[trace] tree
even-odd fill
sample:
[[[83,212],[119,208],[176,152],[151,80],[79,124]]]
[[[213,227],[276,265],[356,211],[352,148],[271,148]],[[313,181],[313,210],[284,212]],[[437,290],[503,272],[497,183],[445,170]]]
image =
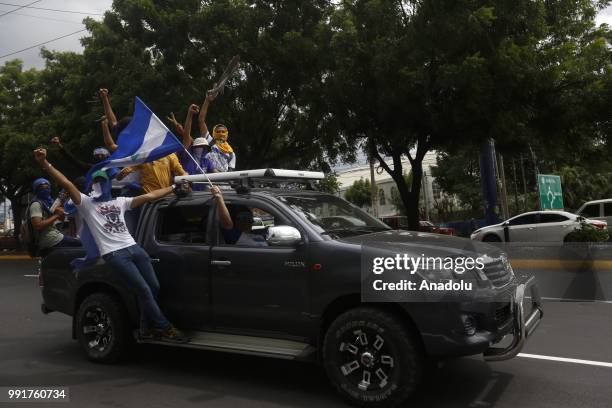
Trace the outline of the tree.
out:
[[[340,185],[338,181],[337,174],[333,172],[325,175],[325,178],[317,182],[317,186],[318,190],[332,194],[337,194],[340,189]]]
[[[10,200],[15,224],[14,234],[17,236],[21,223],[23,208],[22,199],[30,190],[31,183],[35,176],[39,175],[39,171],[32,158],[32,151],[41,141],[36,132],[37,128],[35,121],[39,115],[40,103],[40,89],[38,85],[39,73],[34,70],[23,71],[22,61],[13,60],[5,63],[0,69],[0,193]]]
[[[464,150],[451,154],[440,152],[437,158],[437,166],[432,167],[432,175],[442,190],[448,194],[457,196],[461,205],[468,208],[473,211],[482,211],[483,207],[480,180],[480,170],[477,156],[474,151]]]
[[[324,132],[320,125],[326,114],[319,103],[327,53],[328,33],[325,29],[328,1],[229,1],[201,2],[190,0],[163,1],[157,0],[117,0],[102,22],[86,21],[92,36],[84,39],[83,83],[85,95],[93,95],[98,87],[105,85],[110,88],[113,105],[120,112],[129,113],[134,95],[140,96],[159,116],[172,112],[182,113],[190,103],[200,103],[233,55],[240,54],[241,62],[239,73],[229,81],[225,92],[212,103],[208,113],[209,125],[224,122],[229,128],[230,143],[238,153],[238,168],[283,167],[317,168],[329,171],[331,163],[339,156],[350,157],[353,150],[333,132]]]
[[[356,205],[360,207],[371,206],[372,200],[371,187],[369,179],[361,179],[356,181],[345,191],[345,199]]]
[[[354,0],[342,3],[332,17],[332,49],[336,59],[328,80],[331,110],[345,137],[350,140],[366,140],[369,152],[392,177],[406,209],[410,228],[418,229],[418,207],[422,174],[422,160],[427,152],[435,149],[451,153],[463,145],[479,146],[493,136],[501,150],[524,149],[527,144],[567,148],[570,143],[600,138],[609,121],[605,121],[605,89],[609,90],[610,32],[606,27],[594,27],[594,16],[601,3],[565,0],[554,2],[493,0],[485,4],[468,0],[448,2],[444,0],[404,1]],[[408,158],[413,176],[410,188],[403,181],[402,157]],[[381,159],[384,155],[392,157],[394,165],[390,166]],[[553,128],[556,139],[549,137]]]
[[[580,167],[571,167],[567,166],[562,168],[560,172],[562,180],[564,207],[575,212],[584,202],[600,199],[612,197],[612,172],[606,173],[592,173]]]

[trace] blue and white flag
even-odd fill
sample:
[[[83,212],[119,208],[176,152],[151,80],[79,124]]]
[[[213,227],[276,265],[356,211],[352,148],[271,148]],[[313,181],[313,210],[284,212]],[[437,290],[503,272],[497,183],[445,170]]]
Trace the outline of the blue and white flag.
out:
[[[156,160],[183,149],[183,146],[177,138],[149,108],[136,96],[134,115],[131,121],[120,134],[117,141],[118,148],[108,158],[92,167],[87,174],[87,186],[91,181],[91,175],[98,170],[105,170],[111,168],[132,166]]]

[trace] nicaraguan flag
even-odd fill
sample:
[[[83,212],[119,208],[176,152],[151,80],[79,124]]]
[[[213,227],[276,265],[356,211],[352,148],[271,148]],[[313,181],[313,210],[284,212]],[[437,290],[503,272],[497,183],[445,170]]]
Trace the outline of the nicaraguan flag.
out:
[[[183,146],[176,137],[150,109],[136,96],[134,115],[131,121],[120,134],[117,141],[118,148],[105,160],[92,167],[87,174],[87,185],[91,180],[91,175],[98,170],[105,170],[111,168],[132,166],[156,160],[183,149]]]

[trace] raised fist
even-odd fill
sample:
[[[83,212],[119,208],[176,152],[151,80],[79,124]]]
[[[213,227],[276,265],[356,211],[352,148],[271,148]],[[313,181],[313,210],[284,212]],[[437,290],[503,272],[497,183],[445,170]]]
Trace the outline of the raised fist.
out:
[[[100,88],[102,89],[99,89],[99,93],[100,97],[104,98],[108,96],[108,89],[104,88]]]
[[[199,113],[199,107],[197,105],[193,104],[192,103],[189,107],[188,112],[191,114],[195,114]]]
[[[38,148],[33,151],[35,159],[39,162],[43,162],[45,159],[46,161],[47,153],[46,149],[42,148]]]

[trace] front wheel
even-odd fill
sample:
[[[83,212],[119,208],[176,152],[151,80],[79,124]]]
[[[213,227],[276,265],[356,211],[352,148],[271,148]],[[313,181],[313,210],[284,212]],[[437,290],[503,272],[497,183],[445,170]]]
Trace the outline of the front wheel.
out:
[[[77,339],[90,360],[103,363],[111,363],[120,360],[126,353],[130,345],[129,328],[121,303],[114,297],[104,293],[94,293],[83,300],[75,316]]]
[[[330,326],[325,334],[323,348],[323,362],[329,378],[341,394],[355,404],[370,407],[390,407],[398,405],[408,399],[418,386],[422,376],[424,364],[424,354],[418,340],[413,332],[396,316],[371,307],[360,307],[348,311],[339,316]]]

